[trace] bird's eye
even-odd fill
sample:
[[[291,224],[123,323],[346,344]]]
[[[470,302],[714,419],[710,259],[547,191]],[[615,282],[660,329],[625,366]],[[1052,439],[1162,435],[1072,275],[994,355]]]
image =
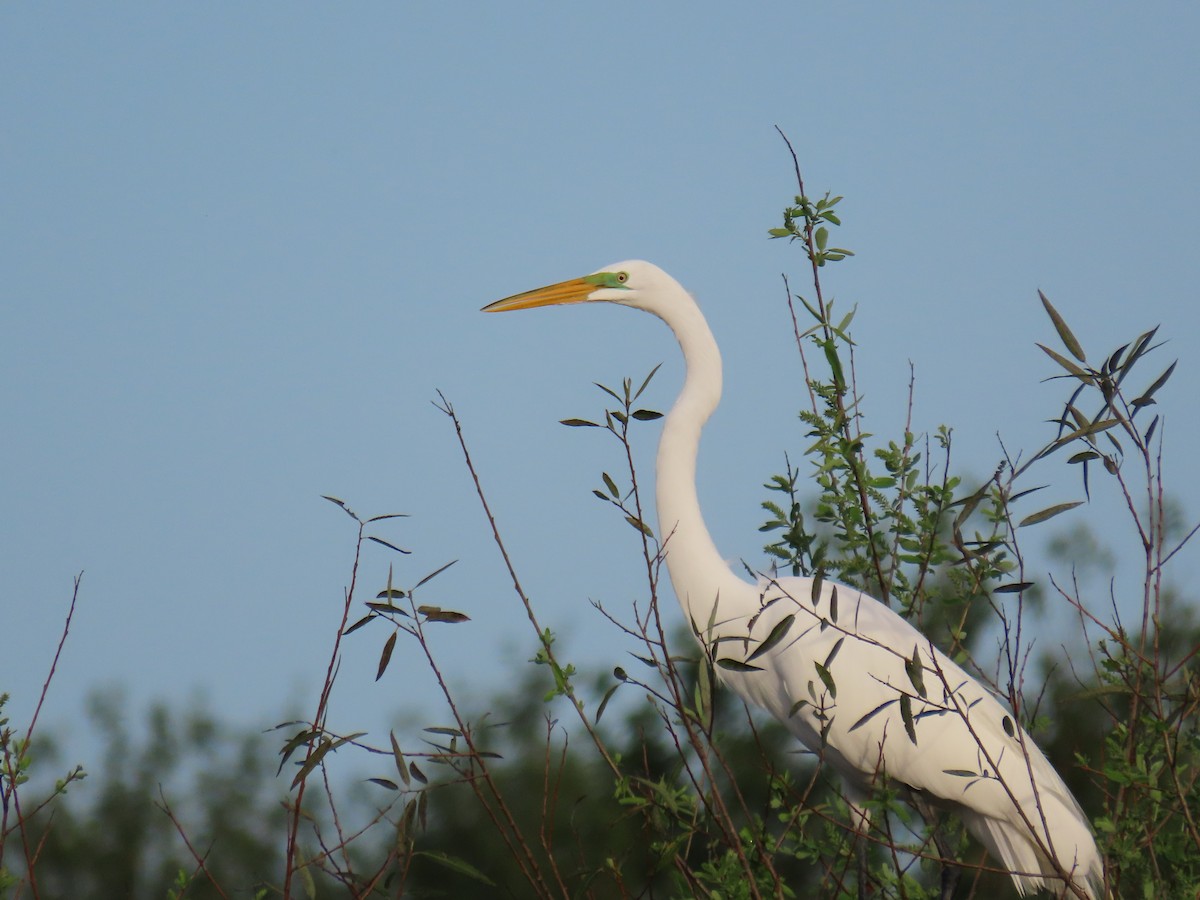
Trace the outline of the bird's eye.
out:
[[[616,274],[616,278],[617,282],[623,284],[628,281],[628,273],[624,272],[620,272]]]

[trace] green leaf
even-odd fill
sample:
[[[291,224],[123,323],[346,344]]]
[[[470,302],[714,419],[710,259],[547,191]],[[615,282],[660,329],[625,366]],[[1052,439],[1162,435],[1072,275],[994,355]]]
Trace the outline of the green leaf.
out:
[[[560,420],[560,424],[570,427],[602,427],[597,423],[578,418],[569,418],[567,419]]]
[[[365,519],[366,523],[372,523],[389,519],[403,517],[409,517],[409,514],[382,514]]]
[[[602,479],[607,489],[614,498],[619,498],[620,494],[616,484],[612,478],[606,473],[602,473]]]
[[[609,688],[604,695],[595,715],[595,723],[599,722],[607,706],[609,701],[618,688],[622,685],[620,681]]]
[[[389,734],[396,768],[405,786],[411,785],[411,777],[403,754],[394,733],[390,731]]]
[[[832,664],[839,652],[845,640],[845,636],[841,636],[834,644],[824,661],[823,666],[828,669]]]
[[[836,684],[828,668],[820,663],[814,663],[817,674],[832,698],[836,700]]]
[[[764,671],[761,667],[756,666],[731,658],[720,658],[715,661],[715,664],[729,671],[741,672]]]
[[[795,620],[795,614],[789,614],[778,622],[763,641],[747,659],[752,660],[768,652],[783,640]]]
[[[468,621],[470,620],[469,616],[460,612],[445,610],[436,606],[420,606],[417,611],[425,617],[426,622],[438,622],[455,624]]]
[[[374,536],[367,536],[369,540],[373,541],[386,547],[402,554],[410,554],[411,551],[403,549],[389,542]]]
[[[993,593],[1018,593],[1034,587],[1034,582],[1021,581],[1023,582],[1010,583],[993,587]]]
[[[658,419],[663,417],[662,413],[657,411],[646,409],[638,409],[632,413],[632,418],[642,421],[648,421]]]
[[[1132,402],[1135,407],[1147,405],[1152,402],[1153,394],[1159,390],[1167,381],[1171,376],[1176,366],[1177,362],[1173,362],[1144,393]]]
[[[656,364],[646,377],[637,391],[633,394],[632,399],[636,400],[644,391],[658,371],[661,367],[662,363]]]
[[[912,710],[911,697],[907,694],[901,694],[899,699],[901,716],[904,724],[905,729],[911,742],[916,745],[917,741]]]
[[[412,857],[423,856],[453,871],[489,886],[496,887],[496,883],[474,866],[464,860],[440,851],[423,850],[413,852]]]
[[[312,751],[298,771],[291,784],[291,788],[293,789],[303,782],[315,767],[319,765],[324,756],[332,749],[332,743],[326,739],[322,739],[316,749]]]
[[[1043,292],[1039,290],[1038,294],[1064,346],[1079,362],[1086,363],[1086,357],[1080,345],[1062,317],[1050,302]]]
[[[905,669],[910,682],[919,695],[923,698],[927,696],[923,678],[923,671],[924,667],[919,655],[919,650],[918,646],[914,645],[914,652],[912,658],[905,660]]]
[[[447,563],[420,579],[414,587],[420,587],[439,575],[455,564],[456,564],[457,560],[453,560]]]
[[[1069,510],[1082,505],[1083,501],[1073,501],[1052,506],[1032,514],[1020,521],[1019,527],[1038,524]]]
[[[357,515],[346,505],[346,503],[338,498],[328,495],[321,495],[323,499],[325,499],[333,503],[341,508],[352,518],[356,521],[361,521]]]
[[[370,613],[346,628],[342,635],[348,635],[365,626],[370,621],[376,617],[374,613]]]
[[[628,523],[648,537],[653,538],[653,531],[639,519],[631,515],[627,515],[625,518]]]
[[[393,653],[397,639],[398,631],[394,631],[387,640],[382,650],[375,681],[379,681],[386,670]]]
[[[1073,362],[1050,348],[1040,343],[1035,344],[1057,363],[1069,373],[1083,381],[1090,383],[1093,381],[1093,376],[1086,370],[1077,365]]]

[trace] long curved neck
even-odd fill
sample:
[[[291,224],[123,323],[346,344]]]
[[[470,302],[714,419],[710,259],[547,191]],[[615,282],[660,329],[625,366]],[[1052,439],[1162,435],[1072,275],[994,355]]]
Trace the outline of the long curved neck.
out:
[[[731,617],[732,609],[722,609],[719,596],[725,588],[731,603],[744,583],[731,570],[717,550],[703,520],[696,489],[696,463],[702,428],[719,403],[722,386],[721,356],[711,332],[698,307],[690,301],[672,307],[670,318],[663,317],[680,343],[687,368],[683,388],[664,422],[658,451],[656,471],[656,495],[658,516],[666,563],[678,600],[702,636],[710,623]]]

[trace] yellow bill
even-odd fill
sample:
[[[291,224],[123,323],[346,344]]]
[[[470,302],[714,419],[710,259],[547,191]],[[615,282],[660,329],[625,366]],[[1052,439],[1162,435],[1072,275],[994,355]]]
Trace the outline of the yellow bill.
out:
[[[586,301],[589,295],[600,287],[591,275],[558,283],[517,294],[490,304],[481,309],[486,312],[497,312],[526,309],[550,305],[568,304]]]

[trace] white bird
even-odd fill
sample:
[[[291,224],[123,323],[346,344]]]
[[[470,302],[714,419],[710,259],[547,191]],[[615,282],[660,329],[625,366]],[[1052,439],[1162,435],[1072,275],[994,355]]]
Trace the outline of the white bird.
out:
[[[515,295],[483,307],[491,312],[604,300],[655,314],[671,328],[682,350],[687,370],[683,387],[663,425],[656,465],[659,533],[674,592],[710,658],[725,662],[715,671],[741,698],[768,711],[844,778],[858,828],[865,827],[867,815],[862,802],[881,773],[931,802],[958,812],[973,835],[1008,869],[1019,893],[1042,889],[1091,900],[1103,897],[1103,863],[1085,815],[1057,772],[997,698],[892,609],[848,586],[796,576],[747,581],[731,570],[718,552],[705,525],[697,496],[695,472],[701,430],[721,399],[722,367],[718,346],[696,302],[678,282],[654,264],[626,260],[584,277]]]

